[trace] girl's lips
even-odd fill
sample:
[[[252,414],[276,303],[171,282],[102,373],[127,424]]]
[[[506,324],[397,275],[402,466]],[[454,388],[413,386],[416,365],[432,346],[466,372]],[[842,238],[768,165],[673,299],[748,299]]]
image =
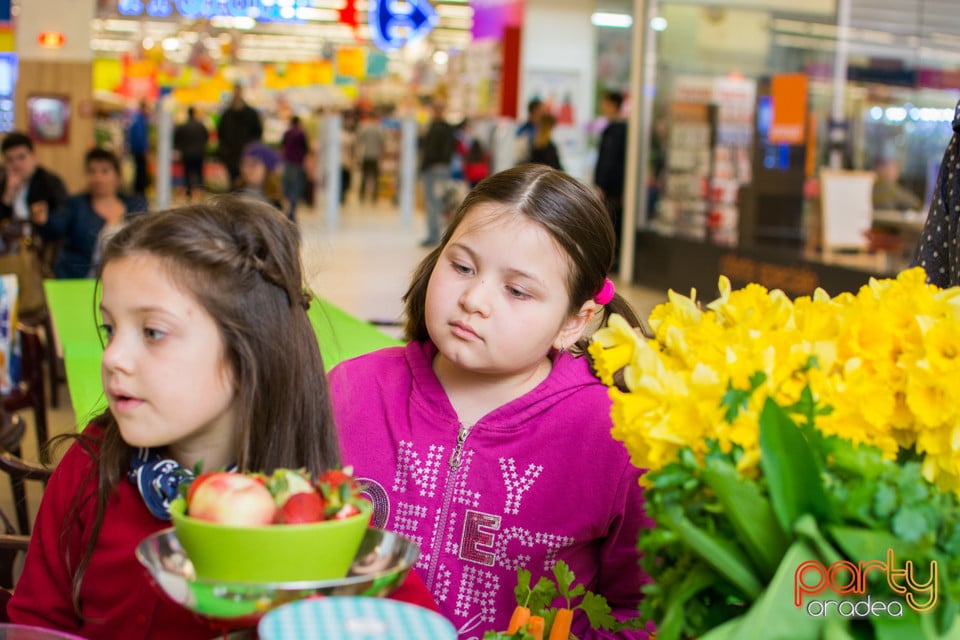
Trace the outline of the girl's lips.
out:
[[[121,395],[112,395],[111,397],[114,410],[123,413],[132,411],[145,403],[142,399]]]
[[[479,339],[479,337],[473,329],[467,324],[459,322],[451,323],[451,330],[454,335],[462,339],[473,340]]]

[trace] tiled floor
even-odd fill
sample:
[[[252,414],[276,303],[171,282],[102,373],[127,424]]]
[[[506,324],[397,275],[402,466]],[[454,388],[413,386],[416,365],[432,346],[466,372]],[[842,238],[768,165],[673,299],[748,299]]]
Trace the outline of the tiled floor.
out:
[[[299,211],[304,249],[304,261],[309,284],[320,295],[356,316],[370,320],[388,322],[397,320],[402,311],[401,299],[413,269],[426,254],[426,250],[419,247],[424,225],[422,218],[415,218],[412,226],[404,227],[397,210],[385,204],[375,208],[364,207],[348,202],[335,229],[328,227],[323,215],[303,207]],[[662,292],[617,283],[618,288],[645,319],[652,307],[666,298]],[[49,410],[50,435],[70,432],[76,429],[75,417],[69,407],[66,388],[60,387],[61,408]],[[30,416],[26,411],[24,417],[30,424],[24,443],[24,458],[37,460],[37,449]],[[10,484],[0,480],[0,508],[11,514]],[[27,495],[30,509],[36,509],[40,496],[40,487],[32,487]]]

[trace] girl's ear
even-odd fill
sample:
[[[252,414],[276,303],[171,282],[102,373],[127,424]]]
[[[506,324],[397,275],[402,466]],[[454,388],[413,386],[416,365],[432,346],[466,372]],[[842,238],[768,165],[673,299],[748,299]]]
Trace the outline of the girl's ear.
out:
[[[588,299],[577,312],[567,318],[562,325],[553,345],[556,350],[560,350],[567,349],[575,344],[581,337],[587,326],[593,318],[597,310],[598,306],[592,299]]]

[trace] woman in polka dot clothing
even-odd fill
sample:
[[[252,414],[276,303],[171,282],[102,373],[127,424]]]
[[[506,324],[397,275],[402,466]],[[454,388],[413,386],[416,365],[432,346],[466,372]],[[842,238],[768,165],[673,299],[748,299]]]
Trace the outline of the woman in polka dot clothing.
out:
[[[937,183],[926,222],[912,262],[912,266],[921,266],[926,270],[928,282],[941,287],[960,285],[960,210],[960,103],[957,104],[952,125],[954,133],[945,151],[940,168]]]

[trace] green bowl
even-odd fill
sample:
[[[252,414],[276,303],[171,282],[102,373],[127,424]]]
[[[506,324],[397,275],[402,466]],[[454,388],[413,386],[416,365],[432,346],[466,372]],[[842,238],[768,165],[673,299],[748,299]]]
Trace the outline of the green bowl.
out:
[[[193,518],[185,514],[187,504],[182,497],[172,501],[170,510],[176,534],[191,562],[198,577],[211,580],[261,583],[312,581],[344,578],[351,566],[373,514],[369,503],[361,508],[361,513],[351,518],[296,525],[230,526]]]

